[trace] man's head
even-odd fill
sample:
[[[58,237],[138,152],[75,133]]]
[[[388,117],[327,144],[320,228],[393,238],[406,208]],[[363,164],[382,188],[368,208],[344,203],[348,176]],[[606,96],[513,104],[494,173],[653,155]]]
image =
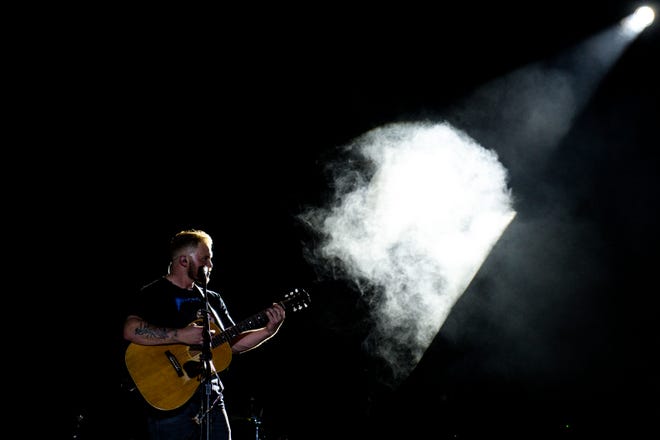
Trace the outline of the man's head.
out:
[[[213,252],[213,242],[211,236],[202,230],[190,229],[178,232],[171,240],[170,245],[170,271],[174,268],[181,268],[186,271],[189,278],[200,281],[200,268],[207,267],[209,272],[213,266],[212,262]]]

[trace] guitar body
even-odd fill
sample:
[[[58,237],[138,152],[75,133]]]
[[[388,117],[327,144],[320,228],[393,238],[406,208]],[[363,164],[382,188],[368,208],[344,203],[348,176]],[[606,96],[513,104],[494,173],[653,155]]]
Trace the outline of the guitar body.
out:
[[[201,347],[176,344],[149,346],[131,343],[125,351],[125,362],[129,372],[137,388],[150,405],[161,410],[172,410],[181,406],[191,398],[201,383],[203,371],[203,364],[201,358]],[[212,349],[212,364],[216,371],[221,371],[227,368],[233,358],[229,342],[224,342]],[[217,334],[222,331],[212,322],[211,327]]]
[[[137,388],[148,403],[156,409],[165,410],[172,410],[180,407],[192,397],[202,381],[204,372],[201,346],[190,346],[183,344],[153,345],[142,345],[130,343],[125,352],[125,365]],[[212,366],[213,372],[220,372],[228,367],[232,358],[230,341],[245,331],[266,326],[268,319],[266,313],[262,311],[233,326],[221,330],[214,321],[210,323],[212,334],[211,338]],[[309,294],[301,289],[295,289],[278,303],[288,311],[298,311],[309,306]]]

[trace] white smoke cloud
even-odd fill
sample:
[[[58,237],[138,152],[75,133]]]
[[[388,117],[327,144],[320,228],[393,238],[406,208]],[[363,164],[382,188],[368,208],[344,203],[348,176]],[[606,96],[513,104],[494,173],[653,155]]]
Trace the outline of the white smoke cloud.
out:
[[[335,199],[331,206],[307,211],[300,217],[322,237],[313,254],[340,267],[345,277],[376,293],[370,304],[374,326],[364,343],[365,348],[383,360],[390,367],[392,379],[397,382],[408,375],[421,358],[457,300],[466,288],[495,243],[514,216],[512,196],[507,184],[507,171],[500,163],[495,153],[482,147],[464,133],[445,123],[395,123],[372,130],[345,147],[348,155],[335,170]]]

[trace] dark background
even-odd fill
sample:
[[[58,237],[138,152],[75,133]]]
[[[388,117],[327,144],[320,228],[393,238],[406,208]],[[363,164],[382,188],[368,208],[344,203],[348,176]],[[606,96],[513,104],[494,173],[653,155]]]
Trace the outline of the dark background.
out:
[[[632,12],[637,2],[605,1],[589,7],[558,3],[436,5],[432,8],[395,5],[368,11],[337,8],[199,11],[83,11],[85,20],[68,20],[39,42],[29,55],[39,68],[25,72],[31,91],[20,110],[40,118],[30,131],[45,144],[38,161],[39,188],[31,199],[42,203],[37,220],[44,235],[39,252],[48,276],[57,339],[72,342],[56,346],[57,382],[65,399],[65,429],[73,430],[80,415],[79,438],[142,438],[140,397],[131,392],[123,369],[122,308],[139,287],[164,273],[167,263],[166,246],[171,234],[188,227],[203,228],[215,237],[215,268],[209,288],[222,291],[235,319],[247,318],[298,286],[308,290],[313,300],[310,309],[290,315],[277,337],[252,353],[235,358],[225,372],[226,396],[238,439],[251,438],[249,418],[255,410],[262,418],[264,439],[387,438],[487,438],[498,435],[532,438],[582,438],[603,433],[631,435],[658,433],[657,291],[658,149],[658,26],[647,29],[617,60],[548,162],[530,172],[505,155],[518,214],[410,377],[395,388],[382,381],[382,363],[361,347],[370,327],[368,301],[350,280],[332,279],[304,257],[316,242],[296,217],[308,207],[327,204],[333,190],[324,166],[337,157],[337,148],[372,128],[395,121],[452,119],[451,105],[486,82],[573,46]],[[486,145],[499,128],[467,130]]]

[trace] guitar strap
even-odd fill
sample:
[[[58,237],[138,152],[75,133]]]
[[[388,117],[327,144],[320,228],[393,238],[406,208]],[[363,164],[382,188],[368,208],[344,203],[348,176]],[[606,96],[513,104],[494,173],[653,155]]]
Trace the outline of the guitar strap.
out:
[[[212,383],[215,383],[214,388],[215,391],[221,393],[224,391],[224,386],[218,374],[216,373],[214,378],[210,379]],[[216,311],[213,307],[209,301],[209,308],[212,314],[217,326],[223,331],[225,330],[224,324],[220,319]],[[201,297],[204,301],[204,293],[203,289],[199,286],[195,284]],[[200,409],[202,412],[203,406]]]
[[[225,330],[224,323],[220,320],[219,316],[216,311],[209,302],[209,307],[210,309],[216,324],[220,329],[224,331]],[[196,283],[195,285],[202,299],[205,299],[203,290]]]

